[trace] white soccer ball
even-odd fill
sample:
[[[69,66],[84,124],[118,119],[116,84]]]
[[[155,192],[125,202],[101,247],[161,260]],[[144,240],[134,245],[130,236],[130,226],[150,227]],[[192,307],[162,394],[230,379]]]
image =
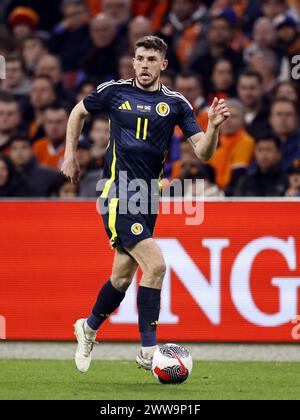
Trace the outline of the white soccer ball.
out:
[[[152,371],[155,378],[159,381],[164,384],[176,384],[184,382],[188,378],[192,371],[193,364],[191,355],[187,349],[181,346],[171,343],[167,343],[156,350],[153,356]]]

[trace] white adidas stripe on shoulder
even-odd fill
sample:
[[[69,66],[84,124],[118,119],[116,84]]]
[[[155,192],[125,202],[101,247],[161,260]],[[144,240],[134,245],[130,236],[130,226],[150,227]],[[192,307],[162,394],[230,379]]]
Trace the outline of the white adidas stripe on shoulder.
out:
[[[126,84],[131,84],[131,79],[125,80],[121,79],[117,81],[113,80],[109,81],[110,82],[105,82],[97,86],[97,93],[99,93],[103,90],[109,86],[115,85]]]
[[[162,83],[162,91],[166,96],[173,97],[177,97],[181,99],[187,103],[192,110],[193,108],[193,107],[189,101],[180,93],[175,91],[172,91],[164,85]]]
[[[98,92],[102,90],[106,87],[113,84],[116,81],[112,80],[108,82],[105,82],[97,86],[97,92]]]

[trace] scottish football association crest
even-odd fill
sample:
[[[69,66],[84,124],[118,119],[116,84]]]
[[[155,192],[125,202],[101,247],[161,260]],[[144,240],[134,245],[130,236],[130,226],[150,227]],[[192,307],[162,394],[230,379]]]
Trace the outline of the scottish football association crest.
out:
[[[156,111],[159,115],[163,117],[168,115],[170,112],[170,108],[168,104],[163,102],[159,102],[156,107]]]

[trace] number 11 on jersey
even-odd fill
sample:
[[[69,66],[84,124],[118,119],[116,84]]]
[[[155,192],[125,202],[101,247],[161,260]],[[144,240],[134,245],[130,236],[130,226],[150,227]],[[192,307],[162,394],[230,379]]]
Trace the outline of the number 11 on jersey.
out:
[[[137,120],[136,139],[141,139],[141,131],[142,133],[142,139],[145,140],[146,140],[147,136],[148,124],[148,118],[144,118],[138,117]]]

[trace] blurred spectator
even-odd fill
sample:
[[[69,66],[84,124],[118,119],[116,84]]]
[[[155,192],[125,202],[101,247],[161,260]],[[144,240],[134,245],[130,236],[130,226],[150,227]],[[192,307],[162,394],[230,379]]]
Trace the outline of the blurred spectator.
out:
[[[85,55],[90,46],[89,35],[88,37],[89,30],[88,26],[89,18],[89,13],[83,0],[63,0],[61,6],[63,16],[63,20],[54,28],[50,44],[52,53],[60,55],[63,71],[66,72],[75,71],[79,69],[79,58]]]
[[[261,0],[261,10],[263,15],[272,21],[278,16],[285,13],[288,9],[288,1],[286,0]]]
[[[297,22],[299,26],[300,20],[300,4],[299,0],[290,0],[289,3],[290,3],[290,7],[288,11],[288,15],[292,17],[297,21]]]
[[[134,50],[136,42],[141,38],[148,35],[152,35],[153,33],[151,26],[151,20],[143,16],[137,16],[131,20],[128,26],[129,30],[128,39],[129,37],[129,42],[128,53],[132,55],[134,54]]]
[[[211,79],[212,89],[208,96],[208,103],[212,103],[215,96],[219,99],[225,99],[236,96],[235,95],[234,82],[234,78],[232,66],[231,62],[225,58],[219,58],[215,63],[213,69],[212,77]]]
[[[230,99],[226,102],[231,115],[224,123],[221,128],[219,146],[213,158],[208,162],[214,169],[216,173],[216,182],[219,187],[226,190],[227,195],[231,195],[239,179],[245,172],[252,160],[254,149],[254,139],[246,132],[244,120],[245,113],[243,105],[237,100],[233,99]]]
[[[135,75],[132,62],[132,55],[127,54],[123,54],[120,58],[118,64],[118,77],[121,79],[125,80],[136,77],[135,76]]]
[[[15,40],[12,37],[5,29],[4,27],[0,25],[0,54],[4,56],[5,57],[16,51],[17,47]]]
[[[203,25],[208,21],[206,5],[204,5],[202,1],[192,0],[173,0],[171,3],[171,9],[168,15],[167,14],[165,25],[162,27],[161,32],[167,39],[169,47],[176,52],[177,59],[178,59],[182,68],[186,68],[191,58],[193,52],[204,29]]]
[[[175,88],[175,77],[176,73],[172,70],[169,68],[166,69],[166,70],[162,72],[160,79],[161,83],[170,88],[173,89]]]
[[[4,79],[1,86],[3,90],[18,97],[26,96],[30,91],[31,87],[31,83],[27,77],[25,67],[21,55],[13,54],[6,57],[6,79]]]
[[[207,94],[211,89],[211,76],[215,62],[221,57],[226,58],[231,62],[235,77],[243,66],[243,59],[242,54],[235,51],[230,47],[231,42],[233,38],[233,29],[230,23],[226,17],[221,15],[213,18],[212,19],[208,29],[207,38],[202,50],[196,59],[192,63],[191,68],[202,76],[204,86]]]
[[[92,145],[88,140],[84,140],[79,142],[77,152],[77,157],[80,168],[79,196],[84,197],[97,197],[98,193],[96,190],[97,183],[102,175],[102,171],[96,161],[92,156],[91,149]]]
[[[65,177],[63,175],[59,174],[55,179],[53,184],[52,187],[52,195],[59,198],[66,199],[72,199],[78,197],[79,188],[79,184],[72,184],[71,182],[67,181]]]
[[[131,0],[102,0],[102,12],[117,23],[118,29],[119,34],[126,30],[127,33],[127,26],[129,22],[131,15]]]
[[[277,41],[287,57],[291,59],[293,55],[299,53],[300,49],[300,34],[297,27],[297,23],[292,17],[285,15],[279,15],[274,21],[274,25],[276,29]]]
[[[43,121],[43,117],[45,109],[52,105],[57,101],[57,97],[52,80],[46,76],[39,76],[33,81],[32,86],[29,97],[30,101],[30,105],[31,109],[28,109],[27,114],[27,118],[29,121],[29,135],[33,142],[34,141],[44,136],[45,134],[44,129],[42,125]]]
[[[241,53],[244,49],[250,45],[251,41],[243,29],[244,17],[239,15],[234,9],[231,3],[230,7],[226,7],[221,9],[216,12],[216,14],[212,13],[212,16],[221,16],[226,18],[230,24],[233,30],[233,34],[231,42],[230,47],[234,50]],[[247,0],[246,1],[243,3],[247,3]]]
[[[289,167],[287,173],[288,173],[289,181],[289,187],[285,195],[289,197],[300,197],[300,159],[296,159],[298,160],[293,161],[292,165]]]
[[[13,164],[10,159],[10,158],[6,156],[0,155],[0,197],[25,197],[29,196],[30,192],[29,186],[26,183],[21,177],[15,170]]]
[[[107,118],[99,116],[93,120],[90,132],[89,133],[89,139],[91,142],[91,147],[90,151],[93,159],[95,159],[100,166],[103,166],[103,158],[109,142],[110,135],[109,122]]]
[[[76,91],[76,103],[78,103],[82,100],[87,96],[93,92],[96,88],[96,84],[89,80],[85,80],[79,84]]]
[[[36,66],[39,60],[43,55],[47,53],[47,49],[43,40],[39,36],[35,35],[29,35],[23,40],[21,49],[23,58],[26,68],[27,73],[31,75],[33,74]]]
[[[276,44],[276,33],[274,27],[272,23],[268,18],[264,17],[260,17],[255,23],[253,29],[253,40],[252,44],[245,48],[244,53],[244,58],[247,63],[250,59],[252,54],[257,51],[267,49],[273,49]]]
[[[8,21],[14,37],[17,42],[20,43],[28,36],[34,33],[38,26],[39,22],[39,17],[35,10],[29,7],[20,6],[11,11],[8,17]]]
[[[205,130],[207,126],[208,121],[207,110],[207,106],[205,98],[203,94],[203,89],[201,80],[199,76],[195,73],[186,71],[187,72],[178,73],[175,79],[175,89],[187,98],[192,105],[194,109],[198,122],[203,130]],[[181,132],[178,130],[176,130],[176,134],[181,136]]]
[[[57,171],[51,169],[41,165],[39,165],[34,155],[30,139],[25,135],[21,133],[16,133],[10,140],[9,144],[10,148],[10,157],[18,173],[21,174],[22,178],[28,186],[30,191],[30,196],[39,197],[46,197],[50,195],[53,182],[58,173]]]
[[[200,163],[198,158],[196,157],[194,152],[191,147],[187,142],[183,141],[179,144],[180,150],[180,157],[181,155],[180,163],[181,163],[179,176],[181,179],[188,178],[192,178],[196,175]]]
[[[191,184],[188,184],[187,188],[185,189],[184,198],[193,198],[214,197],[224,197],[225,195],[223,191],[215,184],[214,184],[208,179],[204,177],[207,175],[200,170],[195,178],[193,178]],[[199,178],[203,180],[203,184],[198,182]]]
[[[90,26],[90,34],[93,46],[86,57],[83,68],[87,76],[99,83],[103,82],[107,80],[116,78],[118,71],[117,65],[119,56],[121,55],[120,45],[117,38],[117,29],[115,21],[110,17],[104,14],[99,14],[92,19]]]
[[[19,105],[17,100],[13,96],[6,94],[1,94],[0,97],[0,152],[6,152],[7,150],[9,139],[12,134],[18,129],[21,123],[21,119],[22,117]]]
[[[245,109],[245,116],[246,130],[251,136],[256,137],[262,132],[265,132],[269,126],[268,124],[269,108],[263,93],[263,81],[261,75],[257,72],[253,70],[246,70],[239,75],[237,86],[238,96]]]
[[[256,168],[253,173],[244,175],[240,180],[235,190],[234,195],[237,196],[255,196],[259,197],[266,196],[283,196],[288,186],[288,179],[282,169],[280,164],[281,158],[281,142],[277,137],[270,135],[256,139],[255,152]]]
[[[183,179],[190,179],[193,181],[187,184],[187,187],[184,192],[184,198],[211,197],[222,197],[226,194],[215,184],[214,174],[210,167],[206,165],[198,163],[199,164],[191,167],[190,174],[185,175]],[[199,182],[199,180],[203,180],[203,182]]]
[[[182,181],[182,185],[184,188],[184,180],[187,179],[192,180],[192,183],[188,183],[188,187],[184,192],[183,190],[184,197],[200,197],[204,195],[207,196],[222,196],[225,194],[215,185],[215,177],[214,170],[209,166],[200,162],[195,156],[194,152],[190,146],[187,142],[181,142],[180,146],[181,152],[181,163],[180,172],[178,176]],[[196,181],[203,178],[203,183],[197,183]]]
[[[165,161],[164,175],[169,181],[183,175],[185,166],[192,165],[186,176],[193,180],[190,195],[199,195],[195,190],[197,177],[203,177],[212,194],[217,194],[221,185],[228,195],[232,194],[238,179],[251,160],[252,137],[259,140],[262,133],[268,133],[271,128],[280,139],[282,147],[282,167],[285,172],[296,159],[300,159],[300,104],[299,83],[292,81],[291,58],[300,52],[300,0],[213,0],[50,0],[5,0],[1,5],[7,25],[0,26],[0,54],[7,59],[7,79],[0,82],[0,152],[8,156],[8,139],[19,129],[28,131],[31,141],[43,140],[43,155],[52,167],[60,166],[64,147],[65,130],[60,123],[73,105],[95,90],[97,84],[113,79],[129,79],[134,77],[132,57],[136,40],[145,35],[154,33],[165,39],[169,46],[167,54],[168,69],[161,74],[161,83],[182,94],[192,103],[198,122],[204,131],[207,127],[207,107],[213,97],[232,98],[237,96],[243,105],[239,110],[233,105],[233,118],[225,123],[216,155],[216,177],[219,187],[215,187],[213,177],[208,180],[201,164],[193,155],[193,151],[183,139],[181,131],[176,127]],[[105,114],[99,118],[88,118],[81,137],[91,142],[90,149],[82,147],[80,153],[85,157],[90,154],[102,171],[103,157],[109,137],[109,127]],[[79,189],[64,182],[61,195],[77,196]],[[14,143],[19,152],[29,153],[28,143],[22,141]],[[49,128],[47,136],[44,129],[44,113],[49,106],[53,111],[46,111]],[[259,171],[255,160],[251,165],[251,171]],[[270,102],[275,100],[270,114]],[[244,111],[245,128],[241,117]],[[292,196],[295,189],[293,180]],[[269,150],[274,145],[271,140]],[[244,127],[250,135],[245,134]]]
[[[11,11],[20,6],[24,7],[24,3],[28,4],[34,10],[35,10],[39,18],[39,27],[43,30],[47,31],[52,29],[54,25],[58,22],[61,17],[59,7],[61,0],[42,0],[44,1],[38,0],[4,0],[6,11],[7,16]]]
[[[54,55],[46,54],[41,57],[37,63],[35,71],[35,77],[42,76],[46,76],[50,78],[53,82],[56,94],[60,101],[70,107],[74,106],[74,97],[71,91],[64,87],[63,74],[59,58]]]
[[[300,104],[300,87],[295,82],[287,81],[285,82],[280,82],[276,87],[273,94],[275,100],[276,99],[287,99],[291,100],[297,104]]]
[[[40,164],[42,164],[55,169],[60,168],[63,160],[65,145],[65,140],[68,117],[68,113],[66,109],[60,106],[55,107],[50,107],[45,110],[43,117],[44,123],[45,137],[35,142],[34,147],[34,152]]]
[[[284,170],[288,170],[294,159],[300,158],[300,136],[299,119],[297,113],[297,107],[295,103],[288,99],[277,99],[271,104],[270,124],[273,131],[280,139],[282,146],[282,165]]]
[[[280,66],[279,59],[273,51],[269,49],[263,50],[258,50],[252,54],[251,59],[250,57],[249,65],[251,69],[257,71],[261,75],[263,82],[263,86],[264,94],[268,94],[274,89],[277,84],[280,71]]]

